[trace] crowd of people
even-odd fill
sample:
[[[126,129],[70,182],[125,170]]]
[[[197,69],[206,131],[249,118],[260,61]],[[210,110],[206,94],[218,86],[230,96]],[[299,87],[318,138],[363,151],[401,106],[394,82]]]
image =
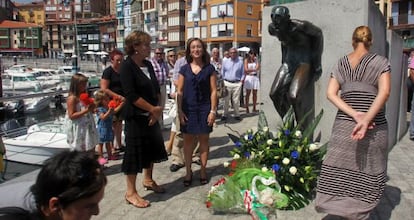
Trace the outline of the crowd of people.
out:
[[[0,207],[13,206],[21,213],[39,216],[43,219],[87,219],[99,213],[99,201],[103,198],[106,181],[103,169],[108,160],[118,160],[123,151],[121,170],[125,175],[126,188],[124,198],[127,203],[138,208],[148,208],[152,203],[139,195],[136,182],[138,173],[142,173],[142,188],[163,194],[167,189],[157,183],[153,175],[154,164],[168,160],[168,155],[172,156],[171,173],[185,167],[185,174],[182,179],[183,187],[190,187],[193,183],[193,162],[200,164],[199,179],[201,186],[210,182],[206,170],[209,154],[209,139],[217,117],[219,103],[217,81],[222,78],[228,93],[223,99],[224,104],[221,121],[229,120],[231,105],[235,121],[242,120],[239,108],[242,92],[246,90],[244,105],[246,113],[250,113],[250,95],[252,95],[252,112],[258,112],[257,93],[260,87],[260,65],[255,50],[250,50],[244,58],[240,57],[236,48],[229,48],[228,55],[221,58],[219,48],[213,48],[209,54],[205,42],[198,38],[189,39],[184,50],[168,50],[166,57],[164,48],[158,47],[153,50],[155,56],[151,58],[151,35],[142,31],[133,31],[125,39],[125,54],[118,50],[112,51],[110,55],[111,66],[103,71],[100,89],[92,95],[87,92],[87,77],[81,74],[74,74],[71,81],[67,103],[66,125],[68,142],[74,151],[61,153],[46,161],[34,183],[24,183],[24,189],[15,200],[6,204],[0,203]],[[390,65],[387,59],[369,52],[373,37],[368,27],[362,26],[356,29],[352,37],[354,51],[340,59],[332,71],[327,93],[329,99],[338,109],[328,152],[322,166],[322,170],[317,189],[316,210],[353,219],[366,219],[370,212],[377,204],[383,192],[386,177],[387,123],[384,114],[384,106],[390,92]],[[162,132],[163,126],[162,117],[166,98],[175,99],[170,138],[165,146]],[[17,190],[3,188],[1,192],[2,197]],[[359,151],[360,145],[366,145],[367,150]],[[125,135],[125,147],[121,139],[123,130]],[[369,186],[370,195],[363,194]],[[334,187],[346,183],[348,187]],[[170,88],[167,95],[167,84]]]

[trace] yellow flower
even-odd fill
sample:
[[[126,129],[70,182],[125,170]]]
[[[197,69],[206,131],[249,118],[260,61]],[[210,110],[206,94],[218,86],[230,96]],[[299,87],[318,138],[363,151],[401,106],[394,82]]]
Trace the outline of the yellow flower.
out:
[[[303,149],[303,146],[298,146],[297,149],[298,152],[301,153]]]
[[[313,168],[311,166],[305,166],[305,170],[307,173]]]
[[[261,170],[263,172],[267,172],[268,170],[268,168],[266,167],[262,167]]]
[[[283,147],[283,145],[284,145],[282,141],[280,139],[279,143],[279,147]]]
[[[304,178],[301,177],[299,180],[301,183],[304,183]]]
[[[278,156],[274,156],[274,159],[278,160],[279,158],[280,160],[280,156],[276,155]]]
[[[288,165],[290,162],[290,160],[289,159],[285,157],[282,161],[282,162],[284,165]]]

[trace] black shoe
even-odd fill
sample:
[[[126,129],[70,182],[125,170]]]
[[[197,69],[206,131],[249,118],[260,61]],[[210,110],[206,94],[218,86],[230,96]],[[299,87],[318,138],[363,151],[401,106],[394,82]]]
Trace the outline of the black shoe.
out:
[[[238,121],[241,121],[241,117],[239,116],[235,116],[234,119]]]
[[[226,116],[222,116],[221,119],[221,121],[226,121],[227,119],[227,117]]]
[[[176,172],[177,171],[183,167],[185,166],[183,165],[172,164],[170,167],[170,171],[172,172]]]

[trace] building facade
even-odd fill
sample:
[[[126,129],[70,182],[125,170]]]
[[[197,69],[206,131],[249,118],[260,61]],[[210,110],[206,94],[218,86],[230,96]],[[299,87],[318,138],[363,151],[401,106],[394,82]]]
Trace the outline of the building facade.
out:
[[[215,47],[219,48],[222,51],[235,47],[235,48],[245,46],[252,48],[259,52],[261,37],[261,18],[263,7],[263,0],[246,0],[242,1],[238,0],[220,0],[200,1],[194,0],[192,1],[187,1],[186,10],[186,38],[197,37],[203,39],[207,44],[209,50]],[[200,5],[195,5],[192,3],[199,3]]]
[[[28,57],[36,57],[42,55],[43,51],[41,46],[42,32],[42,26],[35,24],[17,21],[3,20],[0,24],[0,53],[2,54],[11,56],[20,55]]]

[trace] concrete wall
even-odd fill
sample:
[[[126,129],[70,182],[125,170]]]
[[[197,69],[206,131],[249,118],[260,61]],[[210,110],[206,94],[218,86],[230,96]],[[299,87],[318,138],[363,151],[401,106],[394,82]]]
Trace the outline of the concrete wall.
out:
[[[322,29],[324,37],[324,51],[322,57],[322,63],[323,73],[319,80],[315,83],[315,115],[324,108],[324,115],[317,129],[322,142],[328,141],[331,131],[337,109],[326,98],[326,91],[331,69],[337,62],[340,57],[350,53],[353,49],[351,44],[352,40],[352,33],[357,26],[364,25],[368,25],[372,30],[374,38],[373,45],[370,51],[388,57],[388,52],[392,52],[391,60],[393,72],[393,77],[401,75],[402,40],[391,33],[393,43],[387,44],[386,26],[386,22],[379,10],[372,1],[368,0],[359,1],[349,0],[334,0],[330,1],[320,0],[313,0],[286,4],[290,11],[292,19],[306,20],[314,24]],[[270,13],[273,6],[264,7],[263,18],[261,78],[261,100],[264,104],[262,108],[266,114],[269,125],[272,129],[276,129],[280,125],[281,119],[277,113],[269,96],[269,92],[274,78],[275,72],[281,64],[281,52],[279,40],[275,37],[269,35],[267,26],[271,22]],[[393,106],[399,106],[401,101],[401,92],[394,91],[391,98]],[[387,116],[389,121],[397,121],[398,117],[402,119],[401,110],[397,113],[392,111],[392,117]],[[390,129],[390,137],[397,137],[397,131]],[[396,123],[393,123],[394,128],[398,127]],[[392,50],[388,50],[389,46],[393,46]],[[396,138],[391,138],[395,144]],[[405,128],[399,128],[401,131]]]

